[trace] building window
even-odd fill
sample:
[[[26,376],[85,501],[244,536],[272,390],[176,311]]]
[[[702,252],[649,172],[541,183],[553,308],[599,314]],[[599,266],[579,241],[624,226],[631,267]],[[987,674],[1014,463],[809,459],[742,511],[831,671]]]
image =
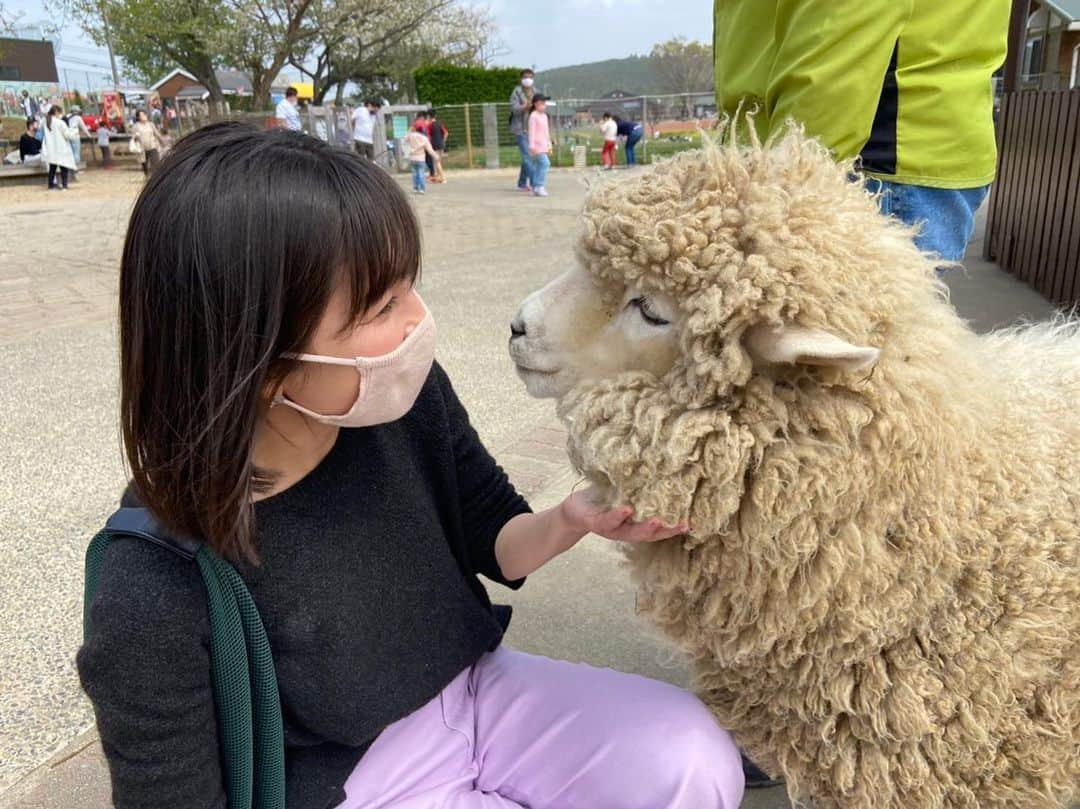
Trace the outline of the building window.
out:
[[[1030,40],[1027,44],[1025,50],[1025,57],[1024,74],[1027,76],[1034,76],[1042,72],[1042,63],[1043,39],[1041,37]]]
[[[19,81],[21,78],[21,72],[18,66],[6,66],[0,65],[0,80],[11,81]]]

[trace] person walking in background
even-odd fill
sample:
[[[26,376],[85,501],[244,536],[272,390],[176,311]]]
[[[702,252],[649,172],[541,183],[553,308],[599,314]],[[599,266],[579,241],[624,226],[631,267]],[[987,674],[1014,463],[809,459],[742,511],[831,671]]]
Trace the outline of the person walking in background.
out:
[[[21,104],[23,112],[25,118],[38,120],[40,108],[38,103],[29,93],[25,88],[21,94]]]
[[[38,136],[39,122],[33,118],[27,118],[24,133],[20,136],[19,149],[20,163],[33,163],[41,161],[42,143]],[[37,157],[37,160],[28,161],[27,158]]]
[[[448,131],[441,121],[439,121],[436,113],[433,109],[428,116],[428,129],[427,133],[433,149],[440,157],[445,151]],[[428,163],[429,173],[429,179],[434,182],[443,182],[441,171],[436,170],[441,166],[441,160],[433,161],[429,159]]]
[[[510,97],[510,131],[515,136],[521,158],[521,164],[517,184],[518,190],[527,191],[534,186],[531,175],[532,162],[529,151],[527,124],[527,118],[532,108],[534,73],[531,69],[524,69],[520,75],[520,82],[513,90]]]
[[[157,167],[164,144],[157,129],[150,121],[146,111],[141,109],[136,112],[136,118],[131,131],[132,138],[136,140],[142,155],[142,166],[144,175],[148,175]]]
[[[417,115],[414,121],[414,129],[420,132],[426,136],[430,143],[432,135],[431,114],[427,111],[423,111]],[[425,154],[425,163],[429,179],[433,179],[436,175],[435,162],[435,157],[431,154]]]
[[[71,178],[73,181],[78,179],[79,164],[81,163],[82,137],[91,137],[91,133],[84,121],[81,114],[81,108],[77,106],[73,107],[66,120],[69,127],[76,131],[77,137],[71,142],[71,146],[75,167],[72,172]]]
[[[603,146],[601,156],[601,161],[605,170],[611,170],[615,167],[616,157],[617,133],[617,125],[611,113],[609,112],[604,112],[600,129],[603,140]]]
[[[407,151],[412,172],[413,188],[414,193],[424,194],[426,187],[426,157],[436,161],[438,157],[434,151],[429,140],[422,127],[417,128],[416,123],[423,123],[423,114],[419,114],[413,128],[405,138]]]
[[[534,196],[548,197],[546,187],[546,179],[550,164],[549,154],[551,147],[548,118],[546,112],[547,97],[538,93],[533,96],[532,109],[528,116],[527,122],[528,132],[528,150],[533,163],[531,170],[531,178]]]
[[[718,108],[730,114],[757,106],[754,126],[763,140],[793,118],[831,150],[838,161],[858,158],[858,167],[866,176],[869,190],[878,194],[883,212],[922,229],[915,240],[919,247],[950,262],[961,259],[974,227],[974,217],[995,175],[996,155],[991,78],[1005,59],[1010,8],[1009,0],[897,0],[891,3],[867,3],[854,0],[783,0],[765,5],[751,0],[716,0],[714,7],[715,86]]]
[[[298,107],[298,92],[295,87],[290,86],[286,89],[285,98],[276,106],[275,117],[279,127],[295,131],[302,131],[301,119]]]
[[[110,135],[115,134],[109,125],[107,121],[103,119],[99,124],[96,135],[98,146],[101,152],[104,169],[109,170],[113,168],[110,151]]]
[[[380,107],[379,101],[368,100],[354,110],[352,118],[353,126],[353,138],[356,152],[369,160],[375,160],[374,145],[374,133],[375,117]]]
[[[635,146],[641,139],[644,133],[642,124],[614,115],[613,118],[616,124],[616,128],[617,136],[626,138],[625,143],[626,164],[628,167],[636,164]]]
[[[77,129],[69,128],[63,119],[61,107],[54,105],[49,110],[45,119],[45,131],[42,143],[43,160],[48,163],[48,190],[68,190],[69,171],[75,168],[71,143],[79,137]],[[59,185],[57,181],[57,174],[59,174]]]

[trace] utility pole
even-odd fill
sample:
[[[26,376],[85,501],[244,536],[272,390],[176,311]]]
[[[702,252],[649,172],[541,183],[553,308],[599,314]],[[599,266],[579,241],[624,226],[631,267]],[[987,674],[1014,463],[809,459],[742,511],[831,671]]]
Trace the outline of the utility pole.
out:
[[[110,61],[113,86],[114,90],[119,89],[120,83],[116,61],[112,45],[111,32],[108,20],[106,8],[104,0],[99,0],[99,7],[102,19],[106,44]]]

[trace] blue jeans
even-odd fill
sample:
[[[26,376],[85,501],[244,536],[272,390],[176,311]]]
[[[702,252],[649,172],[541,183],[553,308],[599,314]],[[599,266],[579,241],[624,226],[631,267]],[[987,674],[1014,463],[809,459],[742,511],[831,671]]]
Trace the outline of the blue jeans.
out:
[[[625,148],[626,152],[626,165],[636,165],[636,158],[634,149],[636,145],[641,139],[643,135],[643,125],[638,124],[633,129],[627,139]]]
[[[922,251],[934,253],[946,261],[957,261],[962,258],[973,231],[975,214],[989,191],[990,185],[967,189],[946,189],[904,184],[868,178],[866,184],[871,193],[881,191],[880,206],[883,213],[894,216],[907,224],[920,226],[920,231],[914,241]]]
[[[532,182],[532,161],[528,147],[528,135],[520,132],[517,136],[517,144],[521,157],[521,165],[517,184],[519,188],[527,188],[534,184]]]
[[[413,189],[421,191],[425,190],[426,186],[426,162],[422,160],[410,160],[413,184]]]
[[[550,159],[547,153],[542,153],[532,157],[531,177],[533,188],[537,189],[545,187],[547,174],[550,166]]]

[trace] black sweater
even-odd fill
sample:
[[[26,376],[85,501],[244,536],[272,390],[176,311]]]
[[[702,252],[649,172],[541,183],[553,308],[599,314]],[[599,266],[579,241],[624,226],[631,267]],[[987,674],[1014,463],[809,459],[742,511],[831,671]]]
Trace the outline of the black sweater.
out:
[[[464,669],[499,644],[503,629],[476,574],[516,588],[522,582],[505,582],[494,556],[495,538],[507,520],[529,509],[478,439],[444,372],[436,365],[411,413],[395,423],[362,429],[342,429],[334,447],[318,467],[292,487],[255,505],[260,566],[237,565],[262,616],[274,657],[285,723],[288,809],[326,809],[345,799],[342,785],[364,751],[384,727],[427,703]],[[141,540],[121,539],[110,543],[92,609],[93,634],[77,655],[81,682],[93,703],[112,778],[116,809],[220,809],[225,806],[209,664],[209,630],[204,588],[196,565]]]

